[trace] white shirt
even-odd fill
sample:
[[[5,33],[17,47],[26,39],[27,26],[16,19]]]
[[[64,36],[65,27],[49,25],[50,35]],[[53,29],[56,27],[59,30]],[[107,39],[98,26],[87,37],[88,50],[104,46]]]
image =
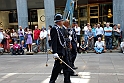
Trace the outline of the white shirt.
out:
[[[43,31],[41,31],[40,34],[40,38],[46,38],[47,36],[47,31],[45,30]]]
[[[123,48],[124,46],[124,42],[121,42],[121,48]]]
[[[1,43],[4,37],[2,32],[0,32],[0,43]]]
[[[86,25],[84,28],[84,34],[87,35],[88,29],[88,27]]]
[[[51,40],[50,34],[50,30],[49,28],[47,32],[48,34],[48,39]]]
[[[23,28],[21,32],[19,28],[18,31],[19,36],[24,36],[24,30]],[[22,33],[22,34],[21,35],[21,33]]]
[[[104,31],[102,27],[98,28],[97,26],[96,31],[96,35],[103,35],[104,33]]]
[[[80,29],[81,31],[80,27],[78,27],[76,28],[75,26],[76,35],[80,35]]]
[[[98,42],[100,41],[96,41],[95,46],[95,47],[100,48],[102,48],[104,45],[104,41]]]

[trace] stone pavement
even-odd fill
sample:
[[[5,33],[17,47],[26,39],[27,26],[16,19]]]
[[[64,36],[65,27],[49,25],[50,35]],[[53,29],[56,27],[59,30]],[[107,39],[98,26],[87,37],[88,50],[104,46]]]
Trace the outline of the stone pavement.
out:
[[[80,77],[76,76],[71,76],[71,79],[72,83],[124,83],[124,54],[120,53],[108,53],[98,54],[92,53],[88,53],[86,54],[78,54],[75,64],[78,68],[76,71],[81,75]],[[46,54],[38,54],[34,55],[20,55],[16,56],[6,55],[1,55],[0,58],[0,83],[48,83],[51,73],[52,68],[53,66],[54,60],[52,57],[52,55],[49,55],[48,67],[46,67]],[[59,75],[58,79],[57,79],[56,83],[63,83],[63,75]]]

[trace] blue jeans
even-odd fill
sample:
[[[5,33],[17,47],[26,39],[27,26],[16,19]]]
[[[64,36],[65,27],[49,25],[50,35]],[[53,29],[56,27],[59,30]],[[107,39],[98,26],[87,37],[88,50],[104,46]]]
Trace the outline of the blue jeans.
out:
[[[105,49],[103,47],[101,48],[94,47],[94,50],[99,53],[103,53],[101,52]]]
[[[105,36],[106,48],[107,49],[112,50],[112,37],[110,36]]]
[[[39,39],[33,41],[36,43],[37,46],[39,43]]]
[[[24,41],[24,36],[20,36],[19,38],[20,40],[20,45],[23,39]]]
[[[88,36],[84,34],[84,38],[85,44],[86,46],[88,42]]]

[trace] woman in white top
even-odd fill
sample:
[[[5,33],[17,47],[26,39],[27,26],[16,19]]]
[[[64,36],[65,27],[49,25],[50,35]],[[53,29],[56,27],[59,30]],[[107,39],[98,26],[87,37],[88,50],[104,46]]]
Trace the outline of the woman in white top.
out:
[[[15,41],[17,41],[18,36],[17,32],[13,29],[12,30],[11,37],[12,39],[13,45]]]
[[[1,43],[4,37],[3,34],[2,30],[4,29],[0,29],[0,43]]]

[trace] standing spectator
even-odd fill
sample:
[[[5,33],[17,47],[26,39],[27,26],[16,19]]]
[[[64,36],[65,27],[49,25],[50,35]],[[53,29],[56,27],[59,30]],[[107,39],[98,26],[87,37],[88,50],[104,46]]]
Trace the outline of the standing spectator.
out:
[[[92,29],[92,30],[94,37],[93,36],[94,40],[94,45],[97,40],[96,31],[96,29],[97,27],[95,23]]]
[[[85,44],[87,44],[88,40],[87,33],[89,29],[90,25],[90,23],[87,23],[87,26],[85,26],[83,32],[84,30],[84,36]]]
[[[94,44],[94,38],[93,40],[94,35],[92,31],[92,28],[90,26],[88,33],[87,32],[88,38],[88,44],[89,50],[93,50]]]
[[[0,28],[0,45],[2,41],[4,37],[3,34],[3,30],[4,29]],[[0,46],[0,47],[1,47],[2,46]]]
[[[120,44],[123,54],[124,54],[124,38],[123,41],[121,42],[121,46]]]
[[[118,30],[116,23],[113,28],[113,44],[115,47],[116,50],[118,48],[119,38],[119,33],[120,35],[119,30],[119,28]]]
[[[24,29],[22,29],[22,26],[19,26],[18,32],[20,41],[20,44],[23,39],[24,41]]]
[[[120,24],[117,25],[118,31],[119,41],[118,39],[119,42],[118,44],[119,46],[122,40],[122,31],[120,27]]]
[[[37,46],[39,44],[39,40],[40,30],[39,31],[38,26],[35,26],[35,29],[33,34],[34,38],[33,36],[34,40],[34,41],[36,44]]]
[[[29,49],[27,43],[26,45],[27,37],[28,29],[27,31],[28,27],[27,26],[24,30],[24,43],[26,47],[28,53]]]
[[[4,34],[3,32],[4,36],[4,40],[3,45],[5,52],[9,53],[10,52],[10,48],[9,41],[10,37],[7,33],[6,31]]]
[[[100,38],[99,36],[98,41],[96,41],[94,49],[97,54],[99,53],[100,54],[103,52],[104,48],[104,41],[101,41],[101,36]]]
[[[12,30],[11,37],[12,39],[13,45],[15,41],[17,41],[18,36],[17,32],[13,29]]]
[[[75,29],[77,38],[77,42],[79,46],[81,45],[80,36],[80,30],[81,30],[77,23],[76,24]],[[77,47],[77,51],[79,52],[79,47]]]
[[[50,26],[49,24],[49,28],[47,32],[48,32],[48,44],[49,42],[50,52],[51,50],[51,44],[52,42],[51,41],[50,32],[52,28],[51,24]]]
[[[112,27],[108,26],[111,24],[107,23],[106,22],[106,27],[104,27],[105,35],[106,48],[106,49],[110,50],[111,53],[112,51]]]
[[[42,49],[42,52],[46,52],[47,50],[47,44],[46,46],[47,39],[46,41],[47,36],[47,32],[44,27],[43,27],[40,33],[40,37]]]
[[[28,48],[29,52],[32,52],[32,33],[31,29],[28,28],[27,31],[26,35],[25,35],[27,40],[26,41],[27,46],[28,44]]]
[[[100,27],[100,24],[97,24],[96,32],[97,38],[100,37],[101,37],[101,40],[103,35],[104,35],[104,31],[102,27]]]

